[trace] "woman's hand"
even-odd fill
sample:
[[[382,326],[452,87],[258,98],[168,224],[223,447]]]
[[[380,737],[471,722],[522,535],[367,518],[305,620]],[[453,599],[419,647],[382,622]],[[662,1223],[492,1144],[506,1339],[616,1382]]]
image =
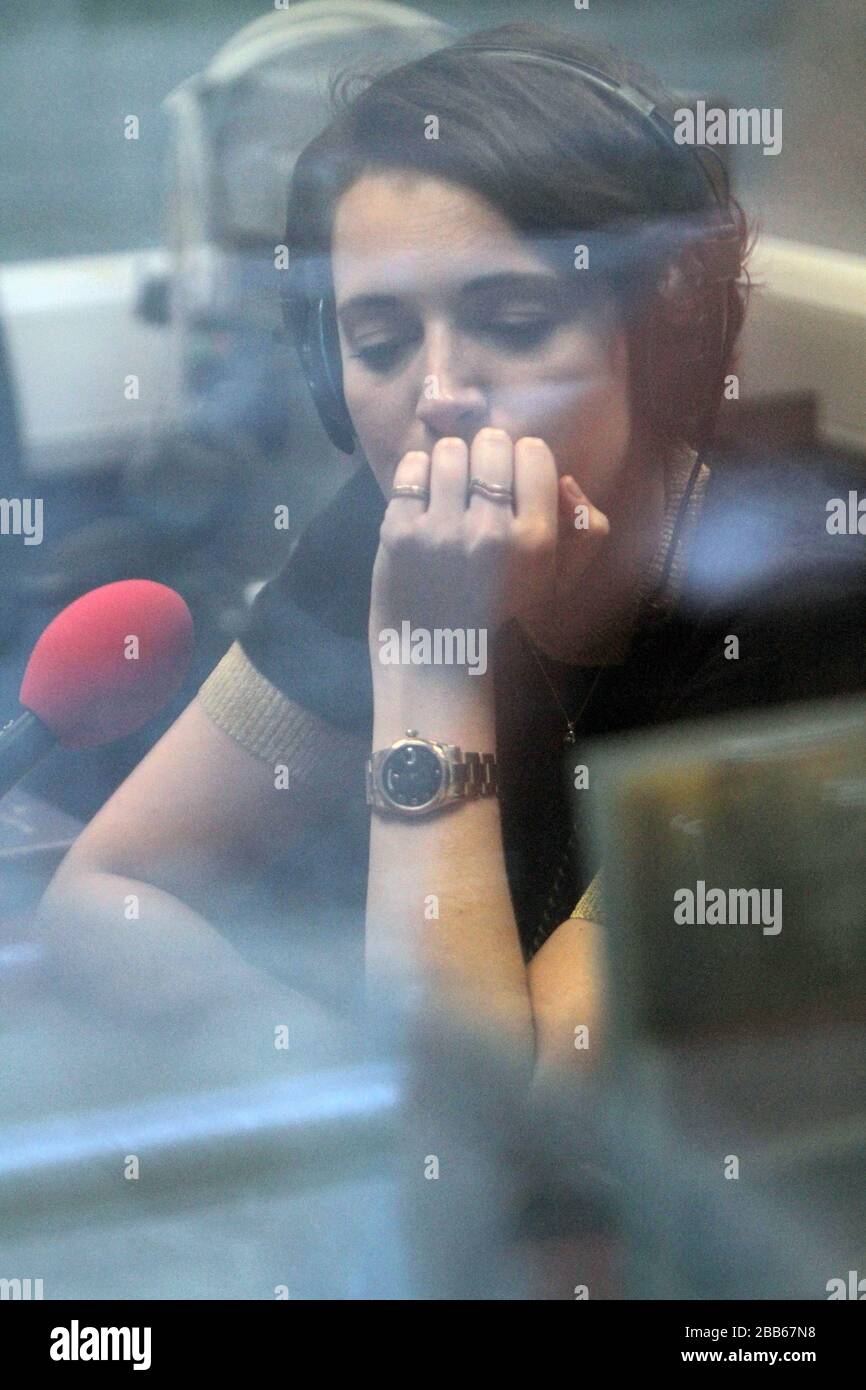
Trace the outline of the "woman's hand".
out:
[[[504,430],[484,428],[475,437],[470,448],[458,437],[439,440],[430,454],[412,451],[405,455],[396,469],[392,486],[415,485],[429,490],[429,497],[391,497],[385,513],[373,575],[370,615],[370,644],[375,653],[383,628],[399,629],[407,619],[413,628],[487,629],[492,636],[503,622],[515,616],[528,622],[563,599],[573,602],[576,584],[609,529],[607,519],[596,510],[570,477],[559,478],[553,454],[542,440],[523,436],[515,444]],[[491,498],[469,490],[470,478],[513,491],[513,499]]]

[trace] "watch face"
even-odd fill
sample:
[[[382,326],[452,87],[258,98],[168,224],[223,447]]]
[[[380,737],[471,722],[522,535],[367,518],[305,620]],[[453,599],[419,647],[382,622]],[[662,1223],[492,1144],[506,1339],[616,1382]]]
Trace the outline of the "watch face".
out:
[[[443,785],[443,768],[440,760],[432,750],[423,744],[408,743],[389,753],[382,763],[381,772],[381,785],[388,798],[397,806],[414,808],[421,807],[435,800]]]

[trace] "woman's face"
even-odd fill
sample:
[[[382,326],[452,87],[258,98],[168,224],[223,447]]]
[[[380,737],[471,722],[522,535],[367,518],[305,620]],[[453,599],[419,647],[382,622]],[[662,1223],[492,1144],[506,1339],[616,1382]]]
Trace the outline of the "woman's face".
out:
[[[363,174],[339,200],[333,224],[332,265],[342,356],[345,397],[359,441],[384,495],[388,496],[397,463],[408,450],[429,451],[440,437],[459,436],[469,443],[483,426],[501,427],[514,439],[539,435],[552,449],[560,474],[572,473],[595,504],[605,511],[624,466],[630,438],[629,382],[625,334],[614,322],[589,315],[567,299],[576,290],[572,276],[589,275],[589,270],[573,270],[567,283],[488,201],[459,186],[422,175],[399,171]]]

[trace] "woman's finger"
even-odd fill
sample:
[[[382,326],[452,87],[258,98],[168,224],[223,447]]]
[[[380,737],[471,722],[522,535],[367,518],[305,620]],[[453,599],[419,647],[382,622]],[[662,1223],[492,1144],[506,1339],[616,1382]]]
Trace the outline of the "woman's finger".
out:
[[[520,520],[550,526],[555,532],[558,522],[558,480],[555,460],[552,452],[542,439],[534,437],[521,437],[514,446],[514,471],[515,513]]]
[[[609,533],[610,527],[606,515],[593,505],[572,475],[567,475],[559,481],[560,515],[563,525],[564,532],[568,537],[587,535],[593,539],[601,539]]]
[[[393,477],[389,505],[393,505],[402,513],[404,508],[407,515],[416,515],[426,510],[428,502],[430,471],[430,456],[422,451],[408,451],[398,464]],[[401,488],[408,489],[403,495],[399,494]],[[393,496],[396,488],[398,495]]]
[[[473,441],[470,452],[469,481],[470,490],[476,481],[493,489],[493,496],[486,495],[481,491],[470,491],[467,508],[471,514],[481,513],[494,507],[510,519],[513,513],[513,502],[511,498],[495,496],[496,491],[504,487],[513,493],[513,477],[514,473],[512,440],[505,430],[488,427],[478,432]]]
[[[456,437],[446,437],[437,441],[431,453],[430,480],[430,500],[428,511],[431,520],[438,519],[447,529],[456,531],[466,509],[466,497],[469,451],[465,441]]]

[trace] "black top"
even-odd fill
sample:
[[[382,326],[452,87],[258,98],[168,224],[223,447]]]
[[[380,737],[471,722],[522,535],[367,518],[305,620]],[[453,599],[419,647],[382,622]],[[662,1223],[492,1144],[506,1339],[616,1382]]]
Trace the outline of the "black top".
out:
[[[674,613],[661,623],[638,631],[624,664],[596,672],[545,663],[572,718],[592,692],[579,723],[578,747],[563,751],[565,720],[516,623],[506,624],[496,639],[497,734],[504,849],[516,919],[527,958],[571,911],[598,866],[583,863],[580,838],[572,836],[573,772],[584,738],[730,711],[866,690],[866,543],[863,536],[831,536],[827,530],[827,501],[857,487],[846,464],[815,467],[778,459],[714,464]],[[241,645],[256,668],[290,698],[340,728],[372,738],[372,689],[367,640],[371,576],[385,502],[369,468],[364,464],[305,531],[282,571],[258,593]],[[368,820],[346,816],[347,854],[357,865],[359,887],[366,871]],[[739,638],[739,658],[726,657],[726,638]],[[567,871],[552,883],[564,856]]]

